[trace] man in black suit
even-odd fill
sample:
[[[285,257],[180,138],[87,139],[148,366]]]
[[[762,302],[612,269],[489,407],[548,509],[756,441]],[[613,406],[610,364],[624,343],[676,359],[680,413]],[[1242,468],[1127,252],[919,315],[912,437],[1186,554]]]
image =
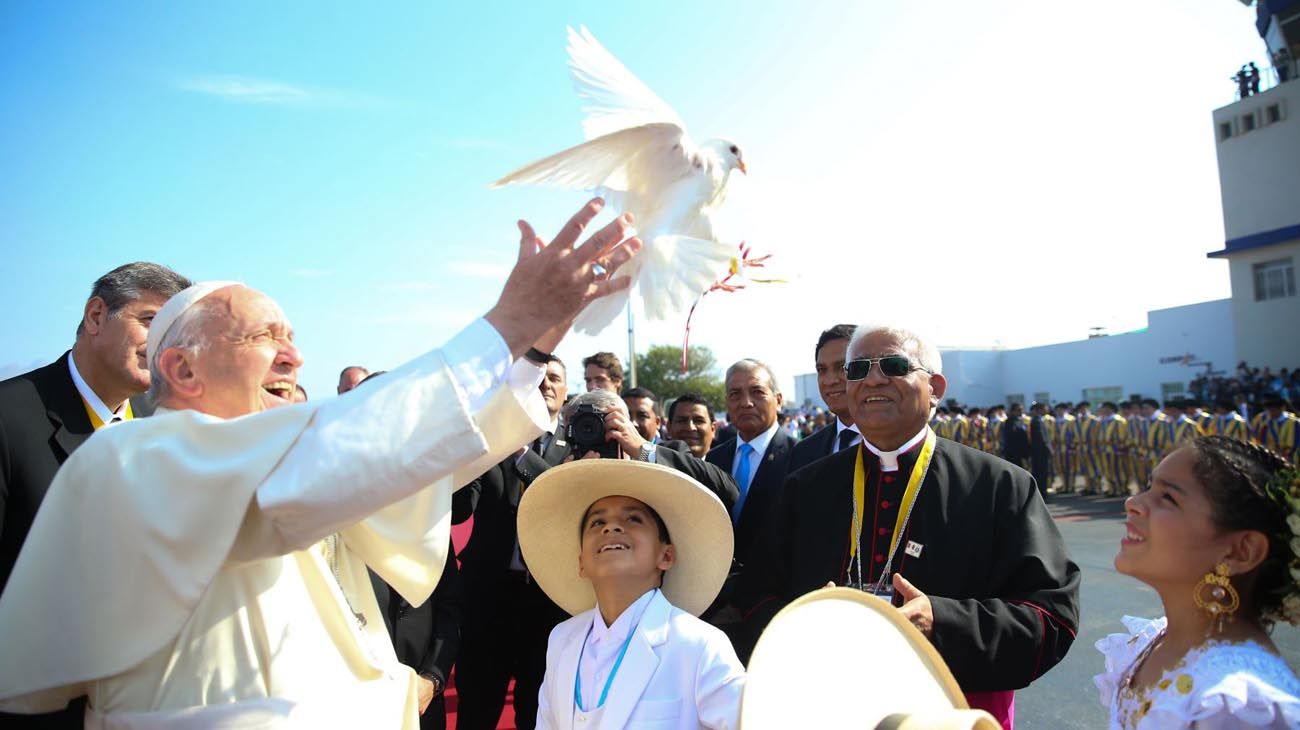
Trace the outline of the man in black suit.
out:
[[[854,325],[840,324],[822,332],[815,349],[815,360],[818,386],[821,397],[836,419],[832,422],[796,444],[791,455],[788,471],[793,472],[813,462],[838,451],[855,445],[861,437],[853,423],[851,411],[848,406],[844,368],[848,344],[855,329]]]
[[[762,538],[756,542],[741,577],[736,599],[747,616],[746,638],[752,640],[781,608],[802,594],[833,582],[858,587],[892,601],[903,616],[932,641],[975,708],[986,709],[1007,724],[1013,711],[1013,691],[1027,685],[1064,658],[1078,628],[1080,573],[1027,472],[993,456],[937,436],[926,424],[947,389],[938,350],[914,334],[897,328],[859,327],[849,347],[847,396],[864,440],[857,449],[843,450],[790,475],[769,512]],[[866,657],[866,661],[889,662],[888,657]]]
[[[539,387],[552,421],[546,432],[522,452],[503,460],[453,496],[453,523],[461,523],[473,516],[474,522],[469,541],[459,554],[465,607],[462,629],[462,651],[457,670],[458,728],[494,730],[504,707],[510,680],[515,679],[514,706],[517,727],[527,730],[535,726],[538,693],[545,669],[546,640],[552,628],[567,617],[532,581],[519,553],[515,517],[522,492],[544,469],[562,462],[569,452],[558,419],[567,394],[566,370],[562,360],[540,352],[538,360],[546,360],[546,372]]]
[[[413,606],[371,570],[370,577],[373,589],[398,659],[416,672],[419,684],[420,730],[444,730],[446,726],[446,711],[444,697],[447,680],[460,649],[463,602],[456,556],[450,548],[442,575],[429,599],[419,606]]]
[[[0,549],[0,593],[4,588],[31,525],[57,469],[97,428],[142,414],[142,401],[131,401],[145,392],[150,381],[145,355],[148,327],[154,315],[167,299],[190,284],[184,277],[158,264],[135,262],[114,269],[97,280],[85,305],[73,347],[47,366],[0,382]],[[1,714],[5,727],[23,727],[17,723],[30,722],[32,727],[82,726],[80,702],[59,718],[28,716],[11,717]]]
[[[729,416],[737,431],[737,436],[714,447],[708,454],[707,461],[730,473],[741,493],[737,503],[731,510],[735,533],[735,560],[742,566],[761,525],[763,514],[785,478],[795,442],[778,426],[777,415],[784,400],[771,369],[757,360],[743,359],[728,368],[725,378],[725,389]]]

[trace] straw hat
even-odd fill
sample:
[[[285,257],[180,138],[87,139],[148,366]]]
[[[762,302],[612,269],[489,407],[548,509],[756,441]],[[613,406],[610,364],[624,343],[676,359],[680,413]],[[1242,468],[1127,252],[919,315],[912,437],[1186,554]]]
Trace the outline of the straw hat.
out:
[[[760,637],[749,664],[739,726],[743,730],[801,727],[868,728],[883,730],[1002,730],[998,722],[984,711],[970,710],[953,676],[930,642],[885,600],[850,588],[825,588],[803,595],[779,612]]]
[[[626,496],[640,501],[654,509],[664,521],[676,552],[676,564],[664,574],[663,593],[674,606],[697,616],[713,602],[727,577],[733,553],[733,536],[730,518],[719,498],[686,474],[660,465],[621,459],[584,459],[547,469],[522,495],[517,516],[520,549],[529,570],[543,591],[558,605],[574,616],[597,605],[591,582],[579,576],[580,530],[583,517],[590,504],[608,496]]]

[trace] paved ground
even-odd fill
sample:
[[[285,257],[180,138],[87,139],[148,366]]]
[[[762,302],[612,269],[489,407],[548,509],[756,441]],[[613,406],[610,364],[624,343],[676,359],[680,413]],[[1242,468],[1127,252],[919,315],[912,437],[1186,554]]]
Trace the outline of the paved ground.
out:
[[[1091,677],[1102,670],[1101,654],[1094,649],[1094,643],[1107,634],[1124,631],[1119,617],[1126,614],[1151,618],[1161,615],[1161,604],[1154,591],[1137,581],[1117,573],[1111,563],[1119,547],[1124,520],[1122,499],[1064,495],[1053,497],[1049,505],[1075,560],[1082,569],[1082,619],[1080,633],[1065,660],[1029,688],[1017,694],[1017,728],[1025,730],[1105,727],[1107,720]],[[1300,629],[1284,625],[1274,629],[1273,637],[1292,668],[1300,668]]]

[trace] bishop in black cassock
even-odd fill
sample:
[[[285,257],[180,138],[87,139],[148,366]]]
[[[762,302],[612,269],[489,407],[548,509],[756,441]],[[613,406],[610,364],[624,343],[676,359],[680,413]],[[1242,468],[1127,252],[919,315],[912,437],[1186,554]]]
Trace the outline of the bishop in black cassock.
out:
[[[903,376],[886,376],[877,362],[848,387],[864,442],[860,448],[841,451],[791,474],[767,515],[766,527],[743,571],[737,597],[752,641],[778,611],[790,601],[829,582],[852,585],[859,572],[850,550],[861,545],[861,581],[869,586],[878,581],[886,564],[906,581],[885,579],[899,588],[893,601],[935,645],[974,706],[989,710],[1009,727],[1012,714],[1012,691],[1026,686],[1064,658],[1077,632],[1080,575],[1028,472],[999,458],[943,438],[935,438],[933,454],[890,564],[891,542],[906,488],[927,439],[929,409],[941,399],[945,385],[936,352],[916,338],[886,330],[860,331],[850,347],[850,357],[862,359],[902,353],[910,358],[910,370]],[[865,472],[861,530],[853,531],[855,467],[861,457]],[[893,447],[886,452],[873,444]]]

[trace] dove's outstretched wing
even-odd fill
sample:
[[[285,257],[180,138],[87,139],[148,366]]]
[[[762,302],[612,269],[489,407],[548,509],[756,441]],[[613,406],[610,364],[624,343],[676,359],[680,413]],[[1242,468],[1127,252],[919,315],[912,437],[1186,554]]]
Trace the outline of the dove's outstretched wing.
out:
[[[617,131],[567,149],[517,169],[491,184],[492,189],[515,183],[544,185],[583,190],[608,190],[624,192],[634,189],[661,189],[689,173],[690,163],[681,147],[682,128],[670,123],[655,123]]]
[[[624,129],[659,123],[673,124],[681,131],[685,148],[690,149],[689,141],[685,139],[685,125],[676,112],[630,71],[611,53],[598,42],[584,25],[577,30],[567,27],[569,64],[577,92],[587,105],[584,109],[588,116],[583,123],[584,135],[590,140]]]

